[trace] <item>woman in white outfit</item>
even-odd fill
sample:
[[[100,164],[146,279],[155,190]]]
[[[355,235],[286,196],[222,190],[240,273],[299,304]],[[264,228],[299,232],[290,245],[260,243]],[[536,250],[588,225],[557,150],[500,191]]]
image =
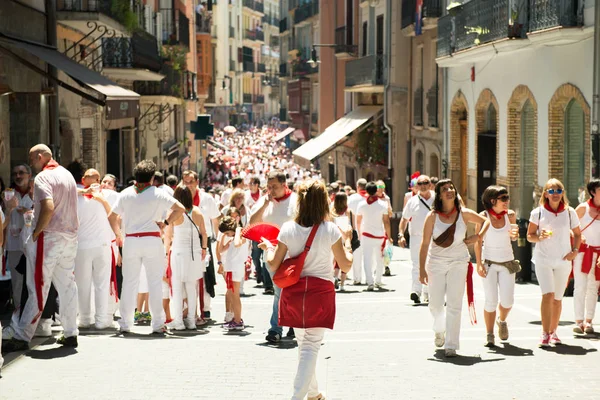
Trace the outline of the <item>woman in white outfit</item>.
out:
[[[446,357],[455,357],[459,346],[459,340],[462,306],[470,257],[467,245],[475,243],[482,238],[489,226],[489,221],[472,210],[462,207],[454,185],[450,179],[443,179],[438,182],[435,189],[435,198],[432,211],[428,215],[425,220],[419,258],[420,266],[420,283],[429,285],[429,308],[434,320],[433,328],[435,335],[435,346],[444,347]],[[466,238],[467,226],[468,222],[479,226],[478,233]],[[444,311],[444,302],[447,303]],[[453,235],[449,234],[454,229]],[[478,264],[482,261],[478,259]]]
[[[352,256],[345,251],[341,231],[330,219],[329,202],[325,185],[319,180],[301,184],[298,191],[298,213],[295,220],[284,223],[281,228],[276,247],[264,242],[259,246],[266,251],[267,263],[273,271],[277,271],[286,257],[296,257],[303,251],[313,227],[318,225],[312,246],[307,254],[302,271],[300,282],[282,290],[279,314],[288,314],[288,308],[294,312],[300,313],[317,322],[320,327],[303,328],[302,326],[294,326],[299,350],[299,359],[292,400],[303,400],[307,394],[309,400],[325,399],[319,392],[315,373],[318,353],[322,343],[327,323],[319,324],[321,322],[335,314],[335,294],[333,272],[334,259],[343,272],[348,272],[352,264]],[[285,292],[299,284],[303,289],[302,297],[296,302],[284,303]],[[304,305],[311,310],[304,311]]]
[[[510,198],[506,188],[494,185],[486,188],[482,196],[482,202],[485,209],[480,215],[490,220],[490,227],[486,233],[483,241],[479,241],[475,248],[476,253],[482,254],[478,257],[482,262],[477,264],[477,272],[482,277],[485,295],[484,316],[487,334],[485,347],[491,347],[495,346],[494,324],[498,325],[499,336],[501,340],[508,340],[509,334],[506,319],[514,302],[515,276],[515,270],[509,268],[514,265],[514,256],[511,241],[516,240],[518,233],[516,229],[516,213],[509,209]],[[498,307],[498,318],[496,321],[496,311]]]
[[[196,329],[196,302],[198,286],[198,280],[202,278],[205,271],[205,260],[207,249],[207,237],[205,229],[204,220],[199,208],[193,205],[193,200],[191,192],[187,187],[180,185],[174,190],[174,196],[185,208],[187,212],[165,228],[165,246],[167,250],[167,254],[170,258],[172,291],[170,304],[171,314],[173,321],[168,325],[173,330]],[[183,321],[183,307],[184,299],[187,299],[187,318]]]
[[[571,263],[577,255],[581,242],[581,235],[579,219],[574,209],[569,206],[563,184],[558,179],[551,179],[545,184],[540,202],[540,206],[531,212],[527,236],[528,241],[536,244],[533,252],[532,261],[535,265],[535,273],[542,293],[541,310],[541,320],[543,330],[539,346],[543,348],[562,344],[556,333],[562,310],[562,301],[572,267]],[[571,230],[573,234],[573,241],[571,244]]]
[[[574,302],[576,326],[573,328],[573,332],[579,334],[594,334],[592,321],[595,314],[600,283],[600,261],[598,256],[600,252],[600,179],[592,179],[587,186],[587,190],[590,196],[589,200],[579,205],[575,210],[581,222],[582,243],[577,256],[574,261],[573,269],[574,279]]]

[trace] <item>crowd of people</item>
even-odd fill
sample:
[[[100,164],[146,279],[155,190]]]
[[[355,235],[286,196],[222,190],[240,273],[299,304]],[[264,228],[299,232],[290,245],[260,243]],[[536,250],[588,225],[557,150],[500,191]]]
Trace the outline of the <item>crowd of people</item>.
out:
[[[128,336],[135,324],[150,323],[153,335],[163,335],[169,330],[193,330],[211,321],[211,305],[218,279],[226,285],[224,329],[235,332],[245,330],[242,302],[245,280],[255,279],[273,298],[266,341],[277,345],[288,327],[287,337],[296,337],[300,357],[291,399],[322,399],[315,376],[317,357],[326,329],[333,328],[335,317],[335,290],[345,291],[348,283],[366,286],[366,291],[386,291],[382,276],[389,276],[392,249],[391,206],[384,182],[359,179],[354,188],[342,181],[325,184],[316,171],[306,171],[289,161],[287,149],[269,140],[277,133],[266,128],[236,135],[221,132],[214,139],[231,150],[215,150],[211,163],[230,157],[233,161],[224,164],[227,180],[215,180],[216,169],[210,169],[203,186],[195,171],[184,171],[181,177],[164,176],[149,159],[137,164],[131,185],[117,193],[117,178],[92,169],[63,168],[53,158],[49,148],[41,144],[30,149],[30,163],[14,166],[12,186],[3,193],[3,266],[0,279],[14,309],[11,322],[2,332],[2,352],[26,350],[34,336],[50,336],[52,324],[61,323],[64,333],[56,343],[77,348],[79,329],[115,329]],[[517,239],[516,215],[509,207],[510,195],[505,187],[491,185],[482,195],[483,213],[466,208],[452,181],[416,174],[412,178],[399,227],[398,244],[410,248],[412,263],[411,301],[428,303],[433,319],[434,345],[444,348],[446,357],[455,357],[459,349],[461,314],[466,288],[471,318],[475,320],[472,273],[482,276],[485,294],[484,317],[487,347],[494,347],[496,326],[500,341],[509,339],[507,318],[514,302],[515,275],[519,270],[510,241]],[[526,239],[535,244],[533,259],[541,292],[542,347],[562,344],[556,333],[562,309],[562,296],[574,263],[576,334],[592,333],[600,275],[600,223],[594,223],[600,216],[600,180],[593,179],[586,188],[591,199],[574,209],[569,207],[563,183],[553,178],[545,184],[538,208],[532,211]],[[277,226],[277,240],[249,240],[248,228]],[[468,246],[473,244],[476,263],[473,267]],[[215,189],[214,182],[225,184]],[[410,241],[404,236],[408,227]]]

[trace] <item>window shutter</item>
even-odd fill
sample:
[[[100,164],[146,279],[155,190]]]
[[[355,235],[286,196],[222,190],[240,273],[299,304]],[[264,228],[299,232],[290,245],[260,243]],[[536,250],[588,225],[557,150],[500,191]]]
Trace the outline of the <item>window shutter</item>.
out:
[[[575,207],[578,203],[578,188],[584,185],[585,170],[584,165],[584,128],[585,118],[583,110],[576,101],[572,100],[566,109],[565,128],[565,159],[564,166],[565,170],[564,177],[564,183],[569,201]]]
[[[156,35],[158,43],[158,46],[161,46],[164,40],[164,35],[162,25],[162,14],[160,13],[156,13]]]
[[[145,24],[145,28],[146,32],[150,34],[154,34],[153,30],[154,26],[152,18],[152,8],[149,4],[144,6]]]

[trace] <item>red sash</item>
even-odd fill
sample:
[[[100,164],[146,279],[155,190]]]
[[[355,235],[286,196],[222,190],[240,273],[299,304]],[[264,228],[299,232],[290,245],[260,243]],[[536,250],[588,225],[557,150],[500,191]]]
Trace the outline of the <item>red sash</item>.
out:
[[[172,276],[171,257],[171,250],[170,250],[167,256],[167,264],[166,275],[169,288],[171,296],[173,295],[172,286]],[[189,313],[189,308],[188,311]]]
[[[477,324],[476,314],[474,302],[473,274],[474,269],[472,263],[469,261],[467,274],[466,279],[466,284],[468,304],[469,313],[471,324]]]
[[[112,243],[116,243],[116,239],[111,242],[111,266],[110,289],[110,295],[115,297],[115,299],[117,302],[119,301],[118,292],[117,278],[116,265],[117,257],[115,254],[114,247],[113,249]]]
[[[231,271],[227,271],[225,275],[226,287],[227,289],[232,291],[233,292],[234,292],[234,288],[233,284],[232,273]]]
[[[388,236],[387,235],[381,236],[376,236],[366,232],[363,232],[362,235],[369,238],[378,239],[383,239],[381,247],[381,252],[383,256],[384,252],[387,240],[388,240]]]
[[[583,253],[583,257],[581,269],[582,273],[589,274],[593,266],[592,264],[594,254],[597,254],[600,258],[600,247],[596,247],[587,245],[582,243],[579,248],[579,252]],[[600,282],[600,268],[596,267],[595,270],[595,279]]]
[[[197,189],[193,199],[193,205],[199,207],[200,205],[200,196],[199,189]]]
[[[34,276],[35,287],[38,306],[38,313],[31,322],[31,324],[35,324],[42,313],[44,308],[44,300],[42,295],[43,281],[43,272],[44,250],[44,232],[41,232],[38,237],[37,240],[36,258]]]
[[[133,237],[137,238],[144,237],[156,237],[160,238],[161,236],[160,232],[140,232],[142,233],[138,233],[126,234],[126,237]]]

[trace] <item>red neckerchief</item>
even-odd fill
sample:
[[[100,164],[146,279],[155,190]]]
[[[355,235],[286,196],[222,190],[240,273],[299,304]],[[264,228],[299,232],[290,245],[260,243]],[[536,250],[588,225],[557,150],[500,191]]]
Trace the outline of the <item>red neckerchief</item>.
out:
[[[136,183],[134,186],[134,188],[137,194],[139,194],[143,192],[152,186],[150,183]]]
[[[193,205],[199,207],[200,205],[200,199],[199,190],[197,189],[193,199]]]
[[[588,201],[588,205],[592,208],[597,209],[595,210],[600,211],[600,206],[596,206],[593,201],[593,199],[589,199]]]
[[[366,199],[369,197],[366,191],[367,190],[359,190],[358,193],[360,196]]]
[[[455,211],[456,213],[456,207],[454,207],[450,212],[446,214],[441,211],[435,211],[439,214],[447,218],[451,218],[449,217],[454,214]]]
[[[258,191],[255,193],[250,192],[251,196],[251,197],[256,203],[260,197],[260,191]]]
[[[366,200],[368,205],[369,205],[375,202],[380,199],[376,196],[378,195],[373,195],[375,196],[368,196]]]
[[[83,194],[83,196],[89,199],[92,199],[93,197],[94,196],[90,193],[87,193]],[[84,186],[84,189],[87,189],[91,186]]]
[[[279,202],[285,201],[287,199],[291,196],[292,192],[289,188],[288,189],[286,186],[284,195],[278,198],[273,198],[274,201]]]
[[[22,198],[29,194],[29,187],[22,191],[21,190],[18,186],[15,185],[14,188],[15,191],[20,194]]]
[[[385,193],[382,193],[381,196],[377,195],[380,199],[385,199]]]
[[[489,214],[499,220],[503,218],[507,213],[507,212],[508,211],[504,210],[499,213],[497,213],[492,209],[488,209],[490,210],[487,210]]]
[[[59,165],[54,159],[50,159],[50,160],[43,168],[43,170],[52,170],[58,167]]]
[[[551,208],[548,201],[544,203],[544,208],[555,215],[556,216],[558,216],[558,214],[565,210],[565,206],[563,202],[560,202],[557,210],[556,211]]]

